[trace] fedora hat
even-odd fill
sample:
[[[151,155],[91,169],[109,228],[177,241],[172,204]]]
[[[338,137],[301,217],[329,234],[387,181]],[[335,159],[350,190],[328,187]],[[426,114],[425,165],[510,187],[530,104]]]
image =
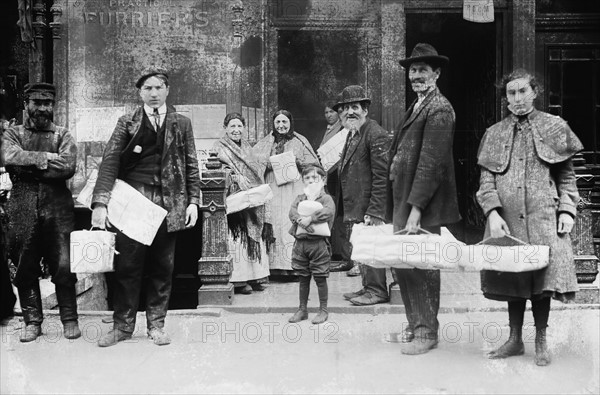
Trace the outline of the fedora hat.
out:
[[[356,102],[364,102],[371,103],[371,99],[367,97],[365,91],[363,87],[358,85],[351,85],[344,88],[341,93],[337,97],[338,101],[332,110],[336,111],[341,106],[345,104]]]
[[[399,62],[402,66],[406,68],[411,64],[417,62],[433,63],[433,65],[446,66],[449,62],[449,58],[445,56],[439,55],[436,49],[432,45],[425,43],[418,43],[414,47],[410,57],[403,59],[399,60]]]

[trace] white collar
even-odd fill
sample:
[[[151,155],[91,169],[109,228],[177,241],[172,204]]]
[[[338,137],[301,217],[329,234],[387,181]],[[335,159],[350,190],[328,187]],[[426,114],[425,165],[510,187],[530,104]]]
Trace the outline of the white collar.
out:
[[[161,119],[161,121],[166,114],[167,112],[167,106],[165,102],[163,105],[158,108],[158,112]],[[144,110],[149,117],[152,116],[154,112],[154,108],[151,107],[146,104],[144,104]]]

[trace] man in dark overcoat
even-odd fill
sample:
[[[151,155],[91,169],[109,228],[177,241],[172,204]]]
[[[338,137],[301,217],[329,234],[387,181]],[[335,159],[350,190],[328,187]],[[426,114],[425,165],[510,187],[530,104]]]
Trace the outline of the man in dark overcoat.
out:
[[[120,118],[105,150],[92,200],[92,225],[103,229],[107,224],[107,207],[116,177],[126,182],[154,203],[164,208],[168,213],[150,246],[146,246],[117,231],[116,248],[120,253],[115,264],[114,309],[114,328],[99,340],[99,346],[106,347],[131,337],[134,330],[142,279],[146,279],[146,315],[148,336],[158,345],[170,344],[170,338],[164,330],[164,323],[170,298],[176,236],[177,231],[193,227],[197,221],[200,187],[199,173],[193,133],[190,119],[177,113],[174,108],[166,104],[169,88],[168,77],[165,71],[160,69],[146,71],[139,79],[136,84],[144,104],[133,112]]]
[[[433,233],[440,233],[441,226],[459,221],[460,217],[458,209],[453,157],[453,145],[455,114],[452,105],[439,91],[436,84],[442,69],[449,61],[447,57],[438,55],[437,51],[430,44],[417,44],[409,58],[400,60],[400,64],[406,69],[413,89],[417,95],[417,100],[410,106],[395,133],[389,155],[388,208],[388,217],[392,219],[395,231],[406,229],[409,233],[417,233],[421,228]],[[399,286],[406,311],[408,325],[403,334],[401,351],[405,354],[423,354],[437,345],[439,323],[437,319],[440,295],[440,270],[392,269]]]
[[[17,288],[25,326],[20,338],[20,342],[32,342],[40,336],[43,319],[42,303],[39,278],[42,274],[40,260],[47,267],[54,283],[61,321],[64,327],[64,336],[70,340],[82,336],[79,328],[75,286],[77,278],[70,270],[69,235],[74,229],[74,202],[66,181],[75,174],[77,151],[75,139],[67,129],[54,124],[53,117],[56,89],[51,83],[30,83],[25,86],[24,92],[27,117],[23,125],[11,127],[4,133],[2,146],[5,164],[14,185],[7,205],[10,233],[10,255],[17,266],[14,283]]]
[[[383,225],[386,211],[387,153],[390,139],[387,132],[375,121],[368,117],[369,106],[371,102],[361,86],[351,85],[342,90],[340,101],[336,105],[336,109],[341,108],[340,115],[343,126],[350,131],[341,157],[338,173],[339,177],[338,192],[336,196],[337,217],[342,217],[346,239],[350,238],[352,227],[355,223],[363,222],[367,225]],[[344,298],[356,305],[370,305],[389,301],[385,269],[373,268],[369,266],[361,265],[363,287],[360,291],[343,294]],[[346,249],[344,260],[350,260],[351,250]]]

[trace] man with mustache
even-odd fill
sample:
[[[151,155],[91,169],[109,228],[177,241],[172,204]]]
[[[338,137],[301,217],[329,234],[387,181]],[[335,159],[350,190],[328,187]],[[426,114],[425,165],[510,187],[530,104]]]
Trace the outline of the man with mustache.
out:
[[[344,88],[335,109],[339,112],[342,125],[349,131],[345,147],[342,154],[338,171],[339,183],[336,195],[337,217],[342,217],[346,239],[350,239],[352,226],[363,221],[366,225],[375,226],[383,224],[386,211],[387,152],[389,145],[389,138],[387,133],[376,121],[369,119],[368,114],[371,101],[366,95],[362,86],[352,85]],[[356,292],[347,293],[342,296],[355,305],[370,305],[389,301],[385,270],[363,265],[360,266],[364,288]],[[350,260],[351,248],[346,248],[344,252],[343,260]]]
[[[154,68],[145,70],[135,85],[143,102],[134,112],[120,117],[106,147],[92,198],[92,226],[104,229],[109,224],[107,220],[107,208],[116,178],[125,181],[148,199],[168,212],[150,246],[143,245],[117,230],[116,248],[120,253],[115,264],[115,272],[113,328],[98,341],[99,347],[109,347],[132,337],[134,331],[142,281],[146,281],[146,316],[148,337],[157,345],[168,345],[172,341],[164,329],[171,289],[177,231],[192,228],[197,222],[200,190],[200,179],[191,120],[177,113],[175,108],[166,104],[169,91],[169,81],[166,71]]]
[[[25,86],[24,94],[27,117],[23,125],[10,128],[3,135],[3,150],[5,165],[12,179],[13,187],[7,207],[10,228],[14,239],[11,245],[11,255],[18,266],[14,282],[18,290],[25,326],[20,338],[21,342],[32,342],[40,335],[43,318],[40,290],[38,279],[41,275],[40,259],[48,266],[55,287],[60,316],[64,329],[64,338],[75,339],[81,336],[78,320],[75,285],[77,278],[70,272],[69,235],[74,229],[74,201],[65,181],[74,175],[76,167],[76,142],[68,130],[53,123],[53,110],[56,89],[53,85],[46,83],[30,83]]]
[[[412,89],[417,95],[417,100],[410,106],[395,133],[389,154],[388,217],[392,219],[395,231],[404,230],[416,234],[422,229],[439,234],[441,226],[459,221],[460,217],[458,209],[453,156],[453,145],[455,114],[452,105],[439,91],[437,83],[442,67],[448,64],[449,58],[439,55],[432,45],[419,43],[415,47],[410,57],[400,60],[400,64],[407,70]],[[402,334],[401,353],[412,355],[426,353],[437,345],[439,324],[437,318],[440,295],[440,270],[392,269],[396,281],[399,285],[409,324]]]

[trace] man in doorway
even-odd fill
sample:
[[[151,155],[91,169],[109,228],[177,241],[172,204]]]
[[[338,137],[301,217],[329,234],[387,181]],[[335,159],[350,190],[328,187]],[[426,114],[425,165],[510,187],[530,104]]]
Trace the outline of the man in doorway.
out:
[[[343,232],[341,230],[343,223],[339,220],[334,222],[331,232],[331,237],[332,259],[330,270],[331,272],[342,271],[346,271],[352,269],[352,262],[349,260],[344,260],[343,255],[342,248],[344,248]],[[337,101],[330,101],[324,104],[324,114],[327,125],[320,147],[322,146],[343,129],[338,113],[335,109]],[[338,173],[339,162],[328,170],[326,184],[328,193],[336,200],[336,194],[339,182]]]
[[[13,188],[7,206],[11,242],[10,255],[17,266],[14,283],[17,288],[25,326],[20,338],[20,342],[32,342],[40,336],[43,319],[41,293],[38,279],[42,275],[40,261],[47,267],[54,283],[61,321],[63,325],[65,339],[75,339],[81,336],[78,320],[75,284],[78,278],[70,272],[70,234],[74,229],[74,202],[66,181],[74,175],[76,167],[77,149],[75,140],[68,130],[53,123],[53,112],[56,90],[51,83],[30,83],[25,86],[24,92],[27,117],[23,125],[10,127],[4,134],[2,146],[5,166],[13,182]]]
[[[400,64],[407,70],[412,89],[417,95],[417,100],[410,106],[395,133],[389,155],[388,208],[388,219],[392,220],[395,231],[406,229],[409,233],[417,233],[422,229],[439,234],[441,225],[454,223],[460,220],[458,208],[453,157],[453,145],[455,118],[453,107],[437,88],[437,81],[441,73],[441,67],[448,64],[449,58],[439,55],[433,46],[419,43],[415,46],[410,57],[400,60]],[[392,269],[396,281],[399,285],[409,324],[402,335],[401,353],[413,355],[425,353],[437,345],[439,324],[437,318],[440,295],[440,270]]]
[[[335,108],[341,110],[340,117],[342,125],[349,131],[345,147],[342,154],[338,171],[339,185],[337,192],[337,217],[341,217],[344,226],[345,240],[349,241],[353,224],[362,222],[371,226],[377,226],[384,223],[386,208],[387,153],[389,145],[389,135],[376,121],[369,119],[368,114],[371,101],[366,95],[362,86],[352,85],[345,87]],[[362,265],[363,289],[342,295],[354,305],[369,305],[389,302],[385,269],[378,269]],[[351,248],[347,248],[344,260],[350,260]]]
[[[163,328],[170,297],[176,237],[177,231],[193,227],[197,221],[200,185],[198,165],[191,123],[190,119],[177,113],[173,107],[166,104],[169,88],[168,75],[163,69],[147,70],[137,81],[136,86],[144,104],[131,113],[120,118],[105,150],[92,200],[92,226],[102,228],[107,227],[107,206],[117,176],[130,185],[154,203],[164,208],[168,213],[150,246],[146,246],[117,231],[116,248],[120,253],[115,264],[115,272],[113,328],[97,342],[102,347],[108,347],[130,338],[134,330],[142,280],[146,279],[146,307],[147,333],[156,345],[168,345],[171,340]]]
[[[334,108],[336,103],[332,101],[330,101],[325,104],[324,109],[324,114],[327,124],[327,126],[322,140],[320,146],[324,144],[342,129],[341,121],[340,121],[338,113]]]

